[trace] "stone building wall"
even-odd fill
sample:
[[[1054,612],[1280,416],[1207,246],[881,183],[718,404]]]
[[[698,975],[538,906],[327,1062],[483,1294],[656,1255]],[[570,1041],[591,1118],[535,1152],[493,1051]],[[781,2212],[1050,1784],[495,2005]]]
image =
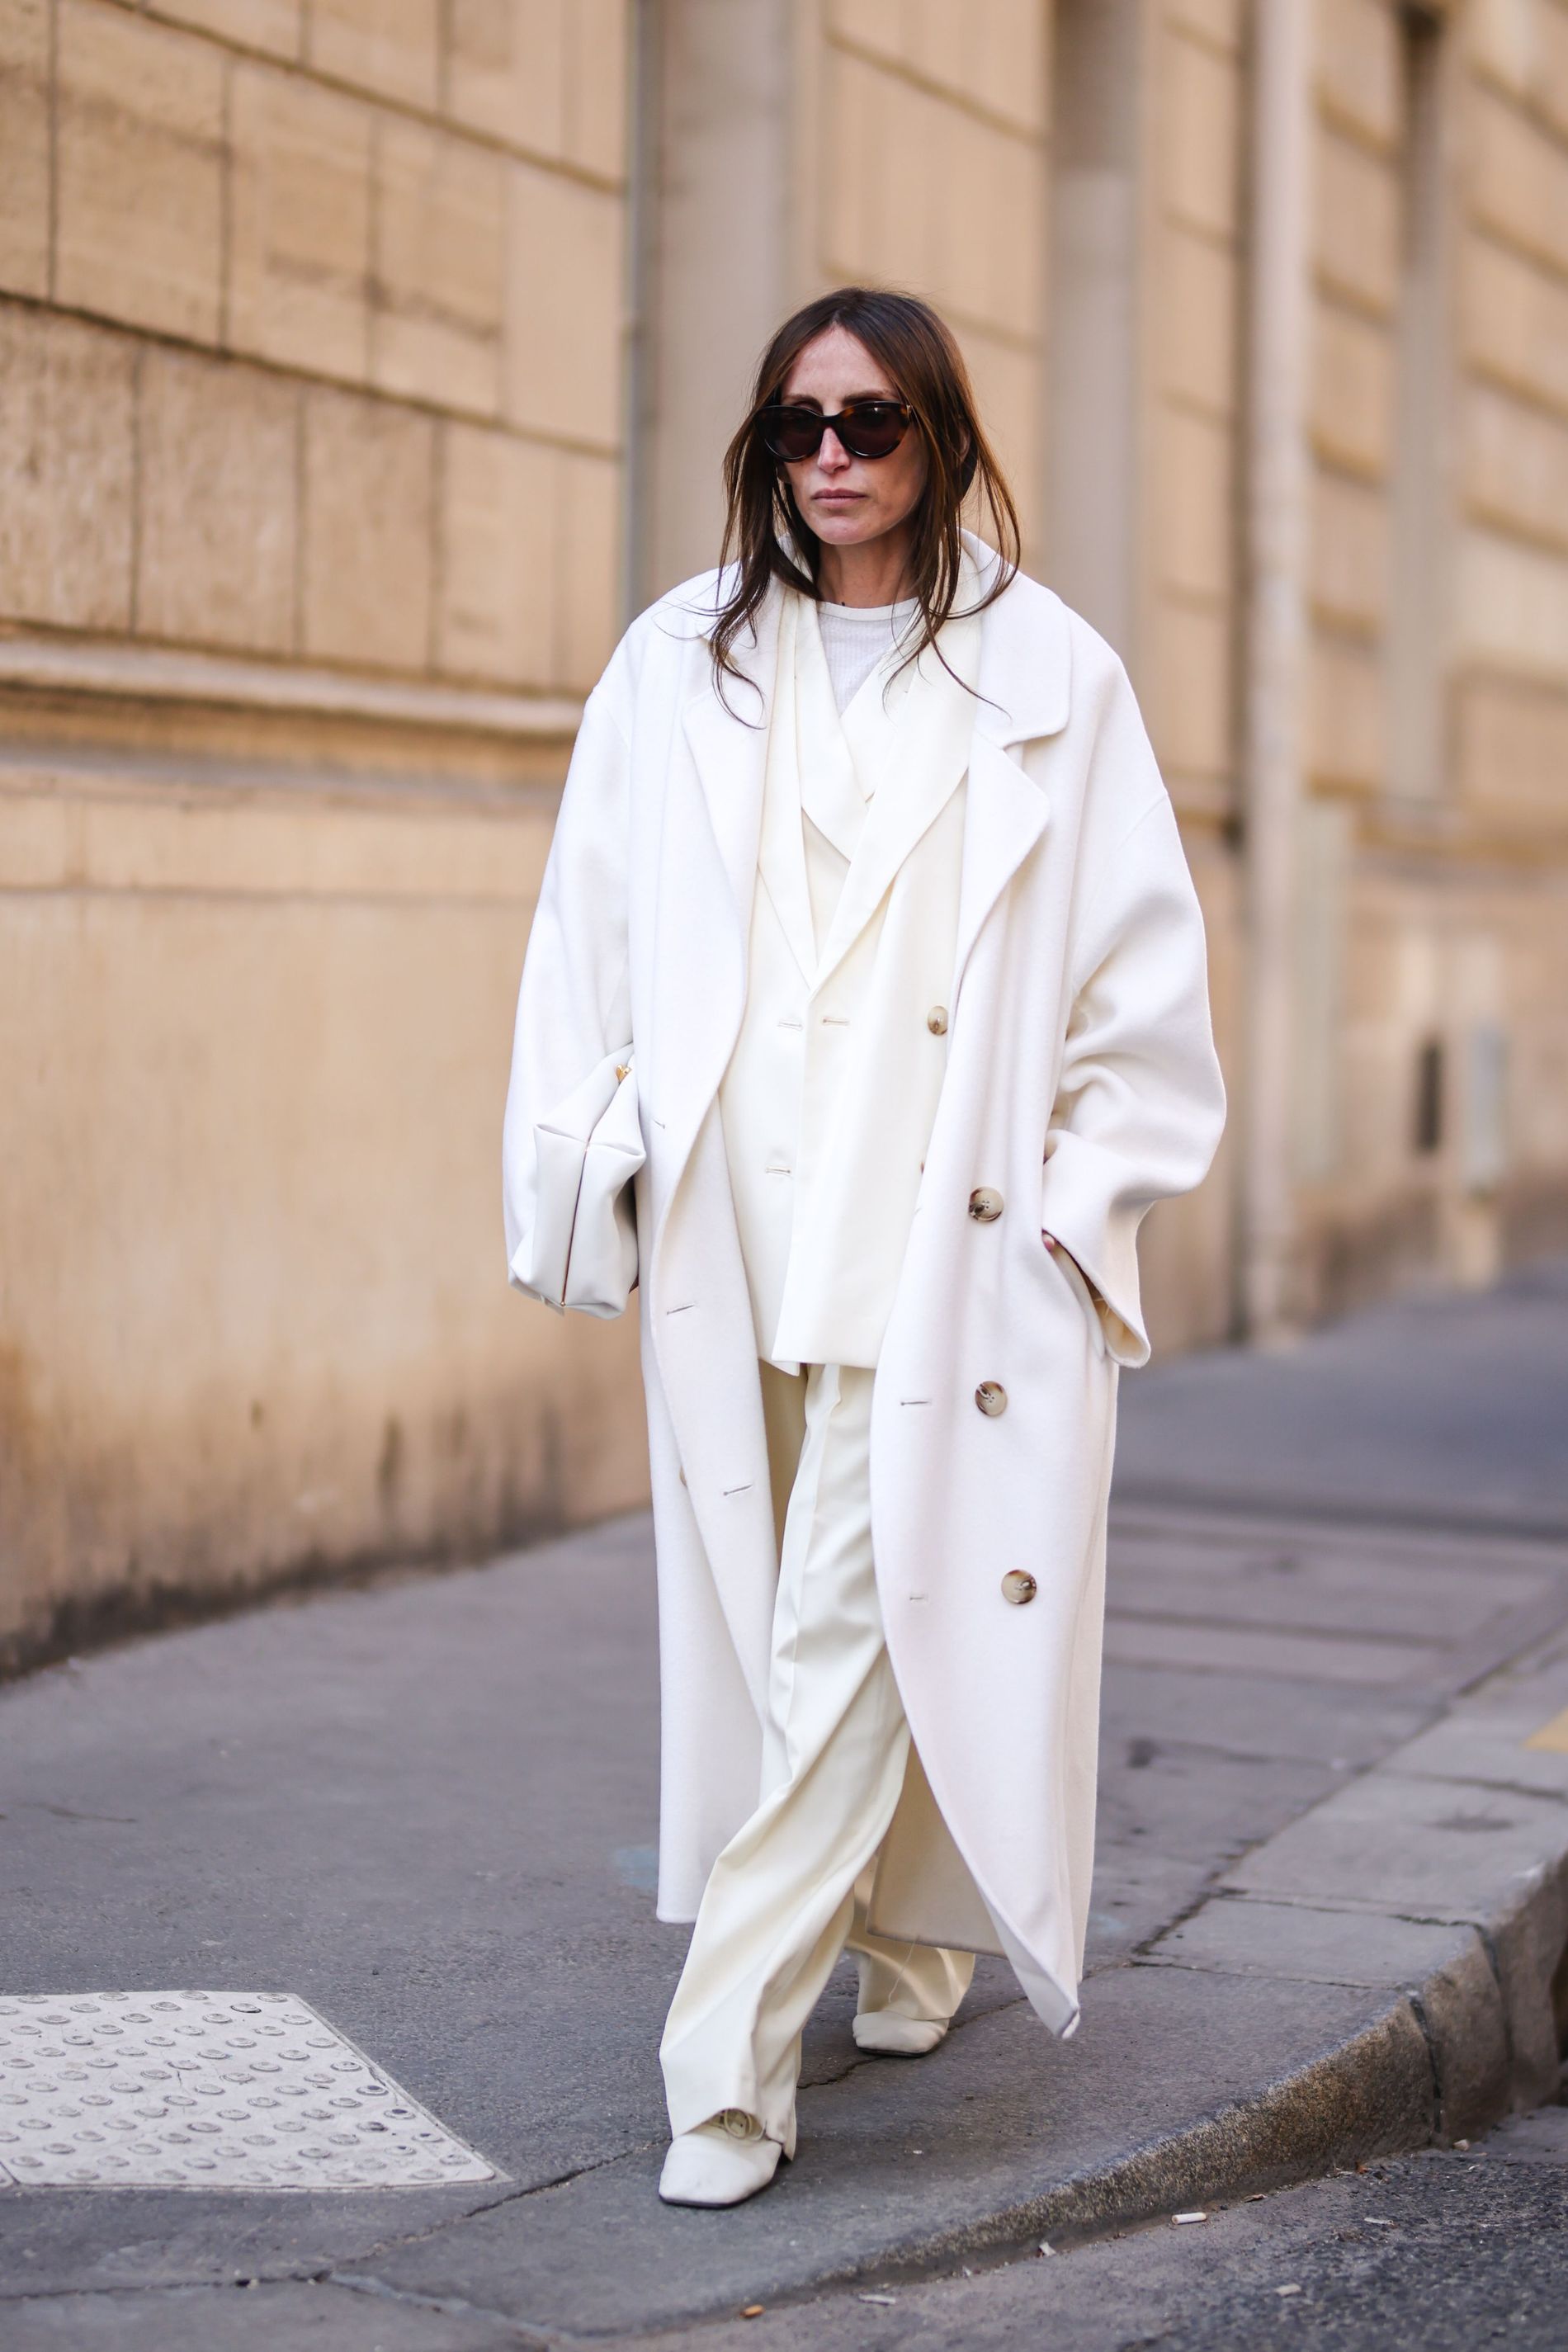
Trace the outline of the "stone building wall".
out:
[[[1247,1315],[1257,1191],[1275,1154],[1287,1321],[1431,1277],[1477,1280],[1568,1230],[1568,0],[0,0],[0,1091],[13,1143],[0,1165],[0,1654],[26,1657],[180,1606],[376,1561],[465,1553],[637,1500],[646,1479],[633,1325],[563,1327],[502,1289],[495,1150],[516,974],[578,708],[628,608],[713,560],[717,461],[764,335],[793,303],[847,276],[913,285],[954,320],[1023,510],[1029,562],[1111,636],[1138,685],[1204,898],[1234,1120],[1215,1176],[1151,1223],[1145,1261],[1156,1336],[1169,1348],[1230,1337]],[[1287,909],[1258,917],[1256,279],[1260,29],[1305,24],[1304,362],[1291,391],[1304,498]],[[1252,1011],[1271,972],[1288,986],[1288,1134],[1268,1142]]]
[[[614,643],[621,612],[626,31],[618,1],[195,0],[143,11],[103,0],[0,0],[0,1654],[33,1655],[179,1605],[366,1559],[464,1552],[637,1500],[645,1478],[632,1329],[579,1332],[523,1313],[504,1288],[497,1166],[511,1001],[579,698]]]

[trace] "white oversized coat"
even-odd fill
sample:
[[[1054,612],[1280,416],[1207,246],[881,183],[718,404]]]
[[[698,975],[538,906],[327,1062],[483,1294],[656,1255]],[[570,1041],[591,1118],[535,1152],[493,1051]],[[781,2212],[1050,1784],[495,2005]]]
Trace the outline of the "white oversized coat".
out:
[[[873,1543],[887,1640],[919,1759],[887,1847],[873,1922],[889,1932],[1005,1949],[1039,2015],[1058,2032],[1075,2025],[1092,1858],[1106,1511],[1119,1367],[1146,1359],[1134,1244],[1146,1208],[1204,1176],[1223,1125],[1223,1091],[1209,1025],[1203,925],[1173,814],[1122,667],[1100,638],[1045,587],[1020,574],[984,616],[944,1079],[909,1245],[877,1371],[871,1443]],[[777,1562],[753,1328],[726,1165],[717,1095],[744,1008],[778,595],[775,589],[721,701],[702,634],[718,581],[709,574],[662,599],[631,627],[586,705],[525,961],[506,1119],[508,1261],[531,1212],[531,1128],[609,1052],[633,1042],[647,1163],[637,1181],[642,1338],[658,1574],[662,1710],[659,1916],[692,1919],[714,1857],[755,1807]],[[1037,1580],[1033,1602],[1009,1606],[1001,1580],[1017,1568]],[[1004,1195],[1000,1218],[977,1223],[967,1204],[981,1185]],[[1003,1415],[976,1410],[982,1381],[1005,1387]],[[1040,1239],[1055,1234],[1100,1296]]]

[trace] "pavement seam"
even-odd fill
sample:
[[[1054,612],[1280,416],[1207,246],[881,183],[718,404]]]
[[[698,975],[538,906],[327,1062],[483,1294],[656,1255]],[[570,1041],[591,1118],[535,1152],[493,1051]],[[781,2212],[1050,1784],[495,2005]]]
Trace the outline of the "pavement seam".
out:
[[[551,2352],[551,2346],[572,2340],[553,2330],[548,2335],[497,2309],[458,2296],[439,2296],[402,2289],[371,2274],[347,2273],[332,2270],[311,2273],[310,2283],[397,2305],[456,2317],[476,2317],[489,2323],[531,2352]]]

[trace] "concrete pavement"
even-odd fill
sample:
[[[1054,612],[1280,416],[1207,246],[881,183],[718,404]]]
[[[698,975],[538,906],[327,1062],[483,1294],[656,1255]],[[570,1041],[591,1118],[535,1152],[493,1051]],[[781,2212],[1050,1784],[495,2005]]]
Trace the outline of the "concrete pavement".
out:
[[[861,2059],[849,2036],[853,1979],[841,1970],[809,2036],[800,2159],[763,2200],[735,2215],[669,2214],[652,2194],[664,2132],[655,2048],[685,1937],[650,1916],[657,1753],[650,1542],[640,1517],[475,1570],[329,1597],[132,1646],[37,1676],[2,1697],[4,1993],[171,1988],[295,1992],[500,2170],[488,2184],[338,2191],[0,2189],[0,2279],[33,2343],[103,2343],[189,2345],[458,2347],[634,2336],[852,2279],[990,2258],[1047,2232],[1082,2232],[1479,2128],[1510,2102],[1549,2095],[1556,2076],[1550,1984],[1568,1932],[1568,1279],[1552,1267],[1488,1301],[1380,1310],[1273,1362],[1216,1355],[1129,1381],[1110,1582],[1100,1848],[1083,2031],[1064,2047],[1039,2032],[999,1963],[984,1962],[959,2031],[918,2064]],[[1365,1431],[1383,1417],[1386,1493],[1372,1485]],[[1390,1375],[1400,1356],[1418,1361],[1419,1412]]]

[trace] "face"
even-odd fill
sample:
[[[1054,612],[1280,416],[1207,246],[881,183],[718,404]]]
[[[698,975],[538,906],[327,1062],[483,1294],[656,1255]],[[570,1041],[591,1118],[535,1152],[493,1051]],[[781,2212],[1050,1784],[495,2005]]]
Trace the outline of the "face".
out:
[[[921,435],[912,425],[899,446],[887,457],[862,460],[847,454],[831,428],[825,433],[816,457],[784,466],[804,522],[827,545],[845,547],[865,544],[899,530],[912,513],[926,485],[927,460]],[[832,415],[857,400],[899,400],[900,394],[863,342],[837,324],[817,336],[799,354],[784,381],[782,401]]]

